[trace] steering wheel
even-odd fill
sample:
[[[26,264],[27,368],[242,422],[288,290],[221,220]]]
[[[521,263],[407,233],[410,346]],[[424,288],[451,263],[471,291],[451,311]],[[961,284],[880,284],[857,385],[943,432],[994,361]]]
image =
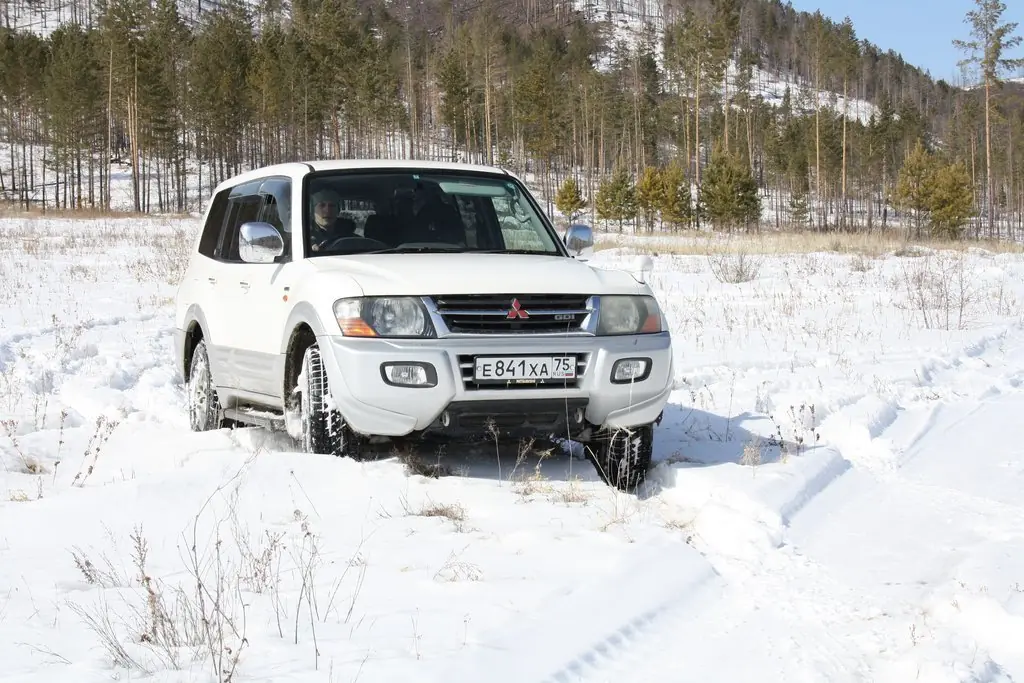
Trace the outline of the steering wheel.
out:
[[[357,251],[381,249],[388,248],[387,244],[378,240],[361,236],[356,235],[342,237],[326,243],[321,246],[321,251],[348,250],[353,250]]]

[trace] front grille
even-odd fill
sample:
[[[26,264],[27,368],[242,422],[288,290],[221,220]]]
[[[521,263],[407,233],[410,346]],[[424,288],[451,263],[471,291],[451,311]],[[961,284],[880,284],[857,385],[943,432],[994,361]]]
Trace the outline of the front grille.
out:
[[[494,294],[469,294],[465,295],[443,295],[432,297],[438,313],[450,332],[460,334],[570,333],[579,331],[589,312],[587,308],[588,295],[544,294],[510,295]]]
[[[575,357],[576,377],[571,379],[547,379],[532,381],[476,380],[475,375],[475,365],[476,355],[470,354],[459,354],[458,360],[463,387],[468,391],[495,389],[506,390],[529,389],[555,389],[576,388],[580,386],[587,368],[589,360],[589,353],[553,353],[551,354],[532,354],[536,356],[549,356],[558,355]],[[525,354],[511,354],[517,357],[521,357]],[[530,358],[530,353],[524,355]]]

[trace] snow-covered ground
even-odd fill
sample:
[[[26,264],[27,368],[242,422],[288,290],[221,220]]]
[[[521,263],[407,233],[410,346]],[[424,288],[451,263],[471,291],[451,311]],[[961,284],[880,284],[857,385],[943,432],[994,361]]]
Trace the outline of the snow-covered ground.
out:
[[[421,476],[390,454],[368,463],[299,454],[285,437],[253,428],[195,435],[188,430],[180,376],[172,362],[172,295],[195,222],[124,220],[4,220],[0,222],[0,665],[4,683],[133,680],[150,670],[158,681],[379,681],[529,683],[545,681],[1007,681],[1024,679],[1024,368],[1024,257],[975,251],[960,254],[912,251],[902,255],[657,256],[653,280],[673,325],[679,386],[656,434],[657,465],[641,495],[619,494],[600,483],[587,462],[563,456],[517,458],[489,451],[419,454],[421,464],[440,464],[445,476]],[[610,267],[633,260],[625,251],[603,250],[596,260]]]

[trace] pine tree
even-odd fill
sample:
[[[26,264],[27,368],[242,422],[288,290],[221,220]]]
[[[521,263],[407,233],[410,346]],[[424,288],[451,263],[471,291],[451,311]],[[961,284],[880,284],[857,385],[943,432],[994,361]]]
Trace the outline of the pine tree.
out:
[[[559,189],[556,198],[556,206],[559,211],[566,216],[569,223],[573,223],[581,211],[586,208],[587,204],[586,200],[582,197],[579,186],[575,178],[570,175],[563,183]]]
[[[462,63],[462,57],[454,47],[444,55],[440,62],[437,78],[441,93],[440,111],[442,120],[450,130],[453,155],[455,151],[467,137],[469,123],[466,106],[469,96],[470,85],[468,75]]]
[[[694,217],[691,202],[690,185],[685,175],[683,168],[677,161],[673,162],[661,172],[662,189],[660,195],[661,203],[659,207],[662,220],[677,228],[681,226],[689,226],[692,222]]]
[[[790,213],[793,224],[800,228],[805,228],[809,225],[810,219],[810,213],[807,201],[807,193],[802,189],[790,195],[789,203]]]
[[[618,164],[611,177],[600,185],[596,199],[596,208],[598,217],[603,220],[613,220],[618,222],[619,232],[622,232],[624,221],[634,219],[637,213],[636,192],[634,184],[629,172],[624,165]]]
[[[941,166],[934,174],[929,189],[929,205],[932,234],[950,239],[959,239],[962,234],[962,228],[973,211],[973,193],[970,175],[961,161]]]
[[[654,217],[663,202],[662,194],[664,189],[659,170],[652,166],[647,166],[644,171],[636,187],[636,203],[639,215],[643,217],[645,227],[650,232],[653,228]]]
[[[910,153],[907,157],[899,173],[894,193],[894,198],[899,205],[914,212],[915,236],[920,236],[923,219],[927,217],[931,204],[930,194],[935,170],[934,158],[924,147],[919,139]]]
[[[45,89],[50,113],[48,127],[54,153],[48,161],[57,173],[55,202],[66,208],[83,208],[85,204],[81,171],[82,158],[94,147],[102,144],[102,121],[99,115],[102,92],[99,66],[94,58],[92,37],[78,24],[66,24],[50,34],[51,56],[45,72]],[[90,192],[90,205],[94,205],[94,198]]]
[[[613,180],[611,178],[601,181],[595,196],[595,204],[596,216],[599,220],[606,221],[616,220],[617,214],[616,195]]]
[[[716,228],[731,230],[736,227],[747,226],[757,221],[760,215],[760,201],[755,180],[748,165],[737,156],[723,149],[721,145],[716,143],[712,156],[707,168],[701,190],[701,202],[705,211]]]

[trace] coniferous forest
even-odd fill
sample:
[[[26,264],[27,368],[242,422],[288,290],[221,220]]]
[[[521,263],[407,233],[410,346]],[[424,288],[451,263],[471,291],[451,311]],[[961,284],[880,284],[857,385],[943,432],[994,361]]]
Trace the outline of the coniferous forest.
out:
[[[860,39],[853,23],[800,12],[777,0],[625,0],[587,4],[574,0],[193,0],[0,0],[0,200],[16,208],[108,209],[112,174],[127,174],[135,212],[195,211],[213,186],[231,174],[256,166],[297,159],[378,157],[462,160],[501,165],[530,178],[533,187],[564,214],[592,216],[612,227],[635,223],[637,230],[739,229],[884,230],[898,222],[916,235],[1020,238],[1024,233],[1024,84],[1008,80],[1024,71],[1019,28],[1005,20],[1000,0],[962,0],[965,19],[960,47],[972,81],[956,84],[933,78],[895,53]]]

